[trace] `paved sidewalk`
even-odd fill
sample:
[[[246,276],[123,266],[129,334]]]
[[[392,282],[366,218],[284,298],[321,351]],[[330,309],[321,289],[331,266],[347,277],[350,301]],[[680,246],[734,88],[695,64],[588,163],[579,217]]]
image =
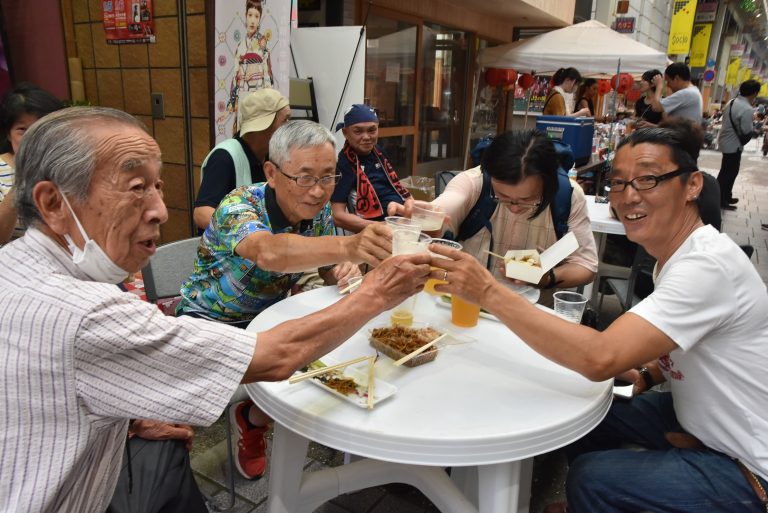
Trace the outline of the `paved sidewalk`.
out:
[[[752,260],[764,283],[768,283],[768,231],[761,230],[761,223],[768,223],[768,158],[762,157],[756,141],[748,144],[743,156],[741,170],[734,188],[734,196],[740,199],[735,212],[723,212],[723,230],[739,244],[750,244],[756,248]],[[396,484],[371,488],[352,494],[341,496],[321,506],[315,513],[430,513],[438,511],[420,492],[406,485]],[[226,448],[224,424],[221,420],[209,428],[199,429],[192,458],[193,468],[204,492],[221,505],[227,498],[227,493],[223,486]],[[565,463],[560,452],[538,456],[535,461],[531,513],[539,513],[545,504],[563,499]],[[236,476],[237,505],[232,511],[239,513],[265,513],[269,476],[268,472],[265,477],[257,481],[248,481]],[[306,462],[305,469],[310,470],[342,464],[343,455],[337,451],[312,443]],[[715,151],[703,150],[698,165],[705,171],[716,176],[719,170],[721,154]],[[617,315],[618,311],[613,298],[606,296],[603,316]]]

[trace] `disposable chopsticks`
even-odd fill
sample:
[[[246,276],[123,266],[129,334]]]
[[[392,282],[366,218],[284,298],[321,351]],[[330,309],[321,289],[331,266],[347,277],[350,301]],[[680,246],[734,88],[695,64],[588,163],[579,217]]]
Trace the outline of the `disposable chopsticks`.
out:
[[[343,295],[344,294],[351,291],[356,288],[361,284],[362,280],[360,280],[352,283],[348,285],[344,288],[340,290],[339,289],[339,294]]]
[[[399,366],[417,356],[426,350],[434,345],[448,335],[448,333],[444,333],[437,337],[430,342],[422,346],[398,360],[394,362],[393,366]]]
[[[367,400],[367,407],[369,410],[374,408],[374,389],[375,383],[374,368],[376,357],[373,358],[369,359],[368,368],[368,377]]]
[[[484,250],[485,253],[500,259],[506,261],[506,259],[505,257],[501,255],[488,250]]]
[[[293,376],[288,381],[290,385],[304,380],[313,378],[323,374],[349,366],[359,362],[371,359],[375,359],[375,356],[364,356],[334,365],[321,368],[316,370]]]

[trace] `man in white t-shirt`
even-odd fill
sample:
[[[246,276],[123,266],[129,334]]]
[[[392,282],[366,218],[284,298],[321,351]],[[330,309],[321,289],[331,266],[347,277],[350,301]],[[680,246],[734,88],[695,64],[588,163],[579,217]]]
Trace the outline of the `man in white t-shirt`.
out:
[[[490,311],[538,353],[597,382],[619,375],[635,384],[635,396],[629,401],[616,400],[604,420],[591,433],[567,448],[570,466],[566,487],[568,504],[550,505],[545,513],[652,511],[656,513],[764,512],[766,507],[759,493],[768,486],[768,382],[764,377],[768,361],[768,296],[765,285],[745,254],[732,240],[701,221],[697,201],[704,180],[679,131],[668,128],[637,129],[620,144],[612,164],[609,199],[630,238],[657,259],[654,292],[601,332],[566,322],[536,308],[498,283],[472,256],[433,245],[430,250],[454,260],[447,262],[435,256],[431,265],[445,269],[431,272],[432,277],[449,282],[435,287],[437,292],[449,292]],[[648,390],[665,379],[669,384],[669,393]],[[645,447],[642,452],[623,448],[627,442]]]
[[[666,68],[663,79],[660,74],[653,78],[655,89],[654,95],[649,96],[648,100],[654,112],[661,112],[663,117],[682,117],[693,121],[698,124],[702,123],[703,113],[703,102],[701,94],[698,88],[692,84],[690,69],[683,63],[673,63]],[[662,81],[666,81],[667,87],[672,93],[661,99],[662,88]]]

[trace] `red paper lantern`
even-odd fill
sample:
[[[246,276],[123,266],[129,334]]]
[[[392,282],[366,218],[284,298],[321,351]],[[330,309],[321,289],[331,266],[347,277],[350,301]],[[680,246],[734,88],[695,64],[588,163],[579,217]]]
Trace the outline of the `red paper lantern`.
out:
[[[611,90],[611,84],[609,80],[605,79],[600,79],[598,82],[598,94],[600,95],[604,95],[610,92]]]
[[[525,74],[520,75],[518,80],[518,84],[522,89],[527,90],[535,84],[535,79],[533,75],[528,73],[523,73]]]
[[[614,75],[611,79],[611,87],[619,93],[621,94],[625,93],[631,89],[634,83],[634,80],[631,74],[627,73],[621,73],[618,75]]]
[[[486,83],[493,87],[502,86],[506,86],[514,83],[517,78],[517,71],[511,69],[488,68],[485,73],[485,79]]]

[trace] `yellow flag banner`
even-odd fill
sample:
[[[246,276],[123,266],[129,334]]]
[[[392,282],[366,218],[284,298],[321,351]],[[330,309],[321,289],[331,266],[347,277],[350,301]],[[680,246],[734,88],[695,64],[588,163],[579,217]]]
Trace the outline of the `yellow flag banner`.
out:
[[[768,82],[764,82],[766,83],[763,83],[760,90],[759,95],[763,97],[768,96]]]
[[[707,23],[705,24],[694,24],[692,32],[692,39],[690,55],[690,67],[705,67],[707,59],[708,51],[712,28],[712,23]]]
[[[727,68],[726,81],[726,85],[737,85],[738,74],[741,64],[741,57],[731,57]]]
[[[691,35],[694,22],[697,0],[675,0],[673,3],[673,13],[670,27],[667,54],[688,54],[691,44]]]

